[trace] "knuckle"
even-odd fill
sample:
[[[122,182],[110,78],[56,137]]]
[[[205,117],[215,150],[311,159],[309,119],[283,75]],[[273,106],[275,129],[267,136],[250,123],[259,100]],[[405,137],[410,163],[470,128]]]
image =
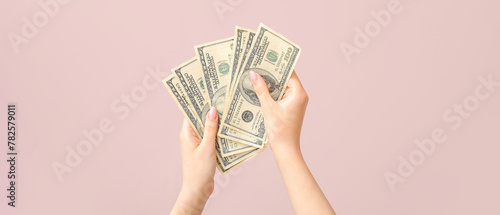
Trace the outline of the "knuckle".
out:
[[[304,94],[304,101],[306,105],[309,101],[309,96],[305,91]]]
[[[208,194],[212,194],[214,190],[215,186],[215,184],[213,183],[209,183],[207,187],[206,186],[207,192]]]
[[[298,99],[299,102],[303,104],[307,105],[307,104],[309,100],[309,98],[308,94],[304,91],[304,92],[299,94]]]
[[[215,122],[209,122],[211,123],[206,123],[208,124],[204,127],[206,127],[206,131],[208,132],[212,132],[216,130],[217,130],[217,123]]]
[[[265,94],[267,89],[266,88],[262,86],[258,86],[255,90],[256,94],[259,96],[261,96]]]

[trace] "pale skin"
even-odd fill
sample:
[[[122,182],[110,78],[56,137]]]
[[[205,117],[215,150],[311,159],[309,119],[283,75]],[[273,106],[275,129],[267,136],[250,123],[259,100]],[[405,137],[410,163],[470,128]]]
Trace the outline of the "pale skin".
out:
[[[289,83],[281,100],[277,102],[273,100],[269,93],[267,86],[261,76],[256,73],[250,72],[250,77],[257,95],[260,101],[264,118],[266,133],[277,164],[281,174],[291,202],[294,213],[299,215],[304,214],[336,214],[312,175],[303,158],[300,147],[300,134],[303,120],[308,101],[308,96],[295,72],[291,76]],[[208,199],[214,188],[215,158],[215,139],[217,131],[217,115],[214,107],[207,114],[204,137],[201,141],[185,119],[180,133],[183,174],[183,183],[181,191],[171,213],[172,215],[183,214],[201,214]]]

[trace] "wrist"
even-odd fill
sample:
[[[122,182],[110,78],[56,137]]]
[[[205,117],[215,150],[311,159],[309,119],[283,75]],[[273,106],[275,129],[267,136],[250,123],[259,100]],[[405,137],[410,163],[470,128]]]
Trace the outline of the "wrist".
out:
[[[297,170],[303,170],[306,165],[300,149],[300,145],[296,144],[297,145],[281,145],[277,147],[272,146],[272,150],[275,158],[276,163],[283,177],[288,177],[297,173]]]
[[[170,215],[191,214],[195,215],[201,214],[206,203],[206,199],[196,194],[197,193],[191,190],[192,189],[187,189],[183,186],[175,204],[170,214]]]
[[[204,207],[210,195],[209,194],[207,195],[206,193],[199,189],[195,188],[191,186],[183,185],[181,189],[181,191],[179,195],[179,199],[181,199],[183,204],[188,207],[198,210],[203,210]]]
[[[276,142],[271,142],[271,146],[272,150],[273,153],[276,158],[282,157],[299,156],[301,157],[300,143],[299,141],[278,141]]]

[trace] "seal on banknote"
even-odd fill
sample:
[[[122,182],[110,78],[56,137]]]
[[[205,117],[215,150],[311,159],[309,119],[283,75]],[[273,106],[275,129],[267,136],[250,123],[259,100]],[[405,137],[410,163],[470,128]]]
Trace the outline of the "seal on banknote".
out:
[[[242,119],[243,121],[248,123],[249,122],[253,120],[253,113],[250,111],[247,110],[243,112],[242,115]]]

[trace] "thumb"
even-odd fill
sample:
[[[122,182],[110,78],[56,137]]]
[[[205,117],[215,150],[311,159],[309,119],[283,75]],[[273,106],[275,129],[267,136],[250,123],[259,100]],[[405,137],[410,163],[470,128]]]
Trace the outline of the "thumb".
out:
[[[250,70],[249,75],[251,80],[256,94],[258,97],[262,108],[264,109],[268,109],[275,102],[273,98],[272,98],[270,94],[266,83],[262,77],[258,74]]]
[[[206,117],[203,140],[202,139],[201,147],[205,147],[214,148],[215,141],[218,127],[218,113],[215,107],[212,107],[209,111]]]

